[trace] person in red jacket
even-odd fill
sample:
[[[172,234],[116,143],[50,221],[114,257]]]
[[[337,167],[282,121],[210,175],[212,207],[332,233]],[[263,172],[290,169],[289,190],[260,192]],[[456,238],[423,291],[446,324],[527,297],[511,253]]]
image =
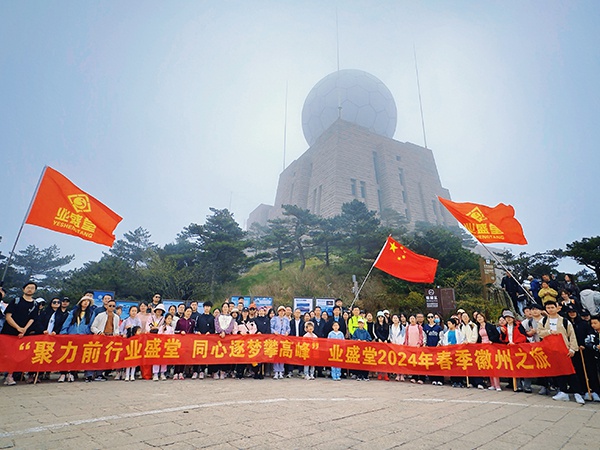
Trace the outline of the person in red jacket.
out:
[[[509,310],[503,311],[503,316],[506,321],[506,325],[500,327],[500,342],[509,345],[525,343],[527,342],[527,335],[525,330],[519,321],[516,320],[513,313]],[[523,379],[516,379],[517,385],[517,392],[523,392]]]

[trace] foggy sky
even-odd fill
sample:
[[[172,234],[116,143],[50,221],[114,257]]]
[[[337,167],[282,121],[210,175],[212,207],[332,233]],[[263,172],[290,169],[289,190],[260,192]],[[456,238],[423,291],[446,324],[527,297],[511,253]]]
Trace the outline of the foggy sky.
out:
[[[307,150],[301,127],[301,110],[307,94],[320,79],[336,70],[336,4],[338,10],[340,67],[367,71],[383,81],[393,94],[399,114],[394,139],[423,145],[413,53],[417,52],[428,146],[433,150],[441,180],[455,200],[495,205],[500,202],[512,204],[529,240],[528,246],[509,246],[515,253],[544,251],[598,233],[599,137],[600,2],[590,2],[337,1],[262,1],[144,2],[0,1],[0,165],[3,177],[1,201],[0,248],[5,255],[10,251],[44,164],[50,165],[125,218],[116,230],[117,238],[140,226],[149,230],[155,243],[165,245],[190,222],[203,223],[211,207],[230,209],[244,229],[247,216],[260,203],[273,204],[279,174],[282,170],[286,83],[288,87],[286,165]],[[64,254],[76,254],[75,266],[100,258],[105,247],[27,224],[17,247],[58,245]]]

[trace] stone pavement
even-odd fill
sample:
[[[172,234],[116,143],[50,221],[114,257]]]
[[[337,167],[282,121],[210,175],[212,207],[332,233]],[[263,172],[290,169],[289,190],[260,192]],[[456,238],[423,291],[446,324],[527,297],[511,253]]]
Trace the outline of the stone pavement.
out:
[[[282,380],[233,380],[136,381],[80,382],[59,384],[54,381],[45,381],[35,386],[22,384],[12,387],[0,386],[0,448],[39,449],[135,449],[154,448],[177,449],[212,448],[224,449],[245,448],[299,449],[303,448],[340,449],[433,448],[456,449],[524,449],[598,448],[600,440],[600,403],[587,403],[584,407],[572,402],[556,402],[549,397],[505,391],[499,392],[394,382],[319,379],[310,381],[295,378]]]

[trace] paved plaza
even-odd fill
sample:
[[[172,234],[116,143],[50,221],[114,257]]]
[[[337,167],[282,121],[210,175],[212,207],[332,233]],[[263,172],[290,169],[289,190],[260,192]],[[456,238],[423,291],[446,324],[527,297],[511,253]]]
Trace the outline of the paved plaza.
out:
[[[600,403],[579,404],[553,401],[550,397],[505,391],[499,392],[394,382],[319,379],[310,381],[295,378],[282,380],[233,380],[134,381],[80,382],[59,384],[54,381],[45,381],[35,386],[22,384],[12,387],[0,386],[0,448],[39,449],[136,449],[153,448],[176,449],[211,448],[342,449],[433,448],[456,449],[524,449],[598,448],[600,440]]]

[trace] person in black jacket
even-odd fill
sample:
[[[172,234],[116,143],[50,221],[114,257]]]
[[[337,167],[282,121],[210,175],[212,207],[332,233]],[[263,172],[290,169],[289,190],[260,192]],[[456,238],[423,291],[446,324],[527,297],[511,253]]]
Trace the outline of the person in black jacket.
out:
[[[343,333],[345,337],[347,332],[347,328],[346,321],[343,319],[341,307],[336,305],[333,309],[332,316],[328,321],[325,328],[325,336],[326,338],[333,329],[333,323],[336,322],[340,325],[339,331]]]
[[[568,320],[572,323],[580,350],[581,351],[575,353],[571,360],[577,376],[582,387],[587,387],[588,383],[592,392],[598,393],[600,386],[597,385],[596,365],[593,352],[586,348],[586,340],[590,334],[593,334],[593,330],[590,324],[579,317],[577,309],[572,305],[567,305],[565,308]],[[592,398],[588,392],[585,399],[591,402]],[[588,375],[586,379],[586,372]]]
[[[213,304],[210,300],[203,303],[203,313],[196,316],[195,331],[196,334],[215,334],[215,319],[211,311]],[[205,365],[193,366],[193,368],[193,373],[192,378],[197,378],[193,375],[198,375],[200,379],[204,379],[206,370],[210,377],[213,373],[211,366]]]

